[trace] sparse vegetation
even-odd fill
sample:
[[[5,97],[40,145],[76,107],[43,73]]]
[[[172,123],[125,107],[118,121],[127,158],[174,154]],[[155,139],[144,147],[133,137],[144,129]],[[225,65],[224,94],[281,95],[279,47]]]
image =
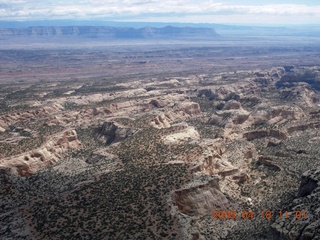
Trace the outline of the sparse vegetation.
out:
[[[224,221],[213,221],[210,213],[190,215],[180,212],[181,208],[209,208],[216,205],[206,198],[204,207],[197,203],[178,207],[172,197],[175,192],[185,189],[198,197],[206,194],[201,187],[195,188],[196,183],[212,176],[219,176],[219,185],[216,189],[216,196],[224,196],[232,208],[239,212],[250,208],[256,213],[269,209],[275,211],[282,209],[292,200],[299,185],[299,177],[305,170],[317,168],[320,155],[318,106],[320,99],[317,86],[319,78],[319,67],[291,67],[288,73],[285,68],[270,66],[290,60],[285,55],[275,63],[262,59],[260,53],[273,57],[275,53],[268,48],[233,48],[223,51],[218,47],[183,47],[167,48],[157,50],[129,52],[116,48],[111,51],[99,50],[54,50],[16,51],[17,56],[30,60],[36,76],[42,76],[43,72],[55,74],[44,79],[23,79],[12,84],[3,84],[0,90],[0,158],[1,209],[5,210],[0,216],[0,235],[8,239],[170,239],[210,238],[215,236],[219,239],[270,239],[271,223],[276,220],[265,221],[261,219],[247,220],[237,219],[237,224]],[[67,135],[56,141],[63,145],[82,143],[65,151],[54,148],[51,138],[69,129],[75,129],[77,135]],[[19,173],[28,168],[37,169],[21,178],[5,168],[11,168]],[[31,159],[24,153],[42,147],[45,154],[34,153],[35,159]],[[98,136],[98,131],[106,121],[111,126]],[[47,59],[42,70],[35,67],[41,64],[38,59]],[[89,56],[94,59],[87,66],[83,61]],[[59,72],[55,72],[58,66],[53,58],[60,58]],[[0,59],[13,53],[2,51]],[[283,53],[291,52],[286,48],[276,50]],[[111,136],[110,141],[101,141],[101,138]],[[233,61],[220,69],[213,64],[223,65]],[[55,155],[56,162],[49,158],[50,154]],[[21,71],[31,68],[27,63]],[[253,63],[257,57],[261,63]],[[25,157],[16,160],[19,154]],[[71,63],[66,67],[62,67],[64,63]],[[255,68],[263,65],[264,70]]]

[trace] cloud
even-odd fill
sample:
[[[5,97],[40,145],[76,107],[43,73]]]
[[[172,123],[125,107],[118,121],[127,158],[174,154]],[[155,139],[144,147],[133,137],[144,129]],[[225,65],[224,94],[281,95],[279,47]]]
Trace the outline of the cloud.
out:
[[[82,0],[78,1],[72,0],[59,1],[49,0],[38,1],[28,0],[24,0],[8,1],[0,0],[0,20],[31,20],[54,19],[100,19],[119,20],[123,19],[140,20],[157,19],[161,20],[167,17],[169,22],[172,19],[189,19],[199,23],[199,19],[208,19],[209,15],[217,22],[219,16],[224,19],[230,18],[236,20],[236,16],[244,16],[240,19],[248,19],[250,22],[250,17],[255,18],[258,16],[268,16],[273,19],[276,18],[290,22],[294,19],[296,22],[303,21],[320,22],[320,4],[315,6],[310,6],[302,4],[276,4],[254,5],[243,5],[239,4],[235,5],[226,4],[210,0],[197,1],[195,0],[178,0],[174,1],[170,0],[157,1],[153,0]]]

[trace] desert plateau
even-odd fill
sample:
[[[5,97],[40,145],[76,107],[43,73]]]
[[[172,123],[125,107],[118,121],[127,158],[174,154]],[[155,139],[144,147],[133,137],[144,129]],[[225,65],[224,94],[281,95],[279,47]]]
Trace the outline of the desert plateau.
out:
[[[100,239],[263,240],[320,240],[320,52],[319,37],[265,36],[228,36],[208,28],[199,29],[171,27],[157,28],[146,27],[138,29],[109,27],[36,27],[32,28],[0,29],[0,176],[0,239],[12,240],[29,239]]]

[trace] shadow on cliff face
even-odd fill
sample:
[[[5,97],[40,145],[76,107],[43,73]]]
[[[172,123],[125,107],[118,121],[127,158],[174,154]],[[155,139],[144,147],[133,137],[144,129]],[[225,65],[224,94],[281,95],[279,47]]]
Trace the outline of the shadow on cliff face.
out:
[[[271,225],[273,232],[274,239],[281,240],[294,239],[298,240],[307,239],[318,239],[319,233],[319,207],[320,193],[319,189],[320,169],[318,168],[307,171],[302,175],[300,185],[295,199],[294,199],[289,203],[287,213],[288,211],[288,216],[293,216],[294,221],[289,221],[283,218],[279,218]]]
[[[213,178],[203,182],[195,183],[189,186],[185,186],[184,188],[176,190],[173,194],[173,200],[174,204],[178,207],[178,210],[182,213],[190,216],[194,216],[210,214],[212,211],[212,209],[226,209],[230,207],[229,201],[224,194],[220,191],[219,180],[218,178]]]
[[[295,72],[291,71],[289,72],[283,76],[281,78],[276,84],[276,88],[292,87],[299,83],[307,83],[313,88],[316,90],[320,91],[320,79],[319,75],[315,71],[309,70],[308,71],[300,72]]]
[[[95,130],[95,134],[98,140],[101,142],[105,143],[106,145],[110,145],[114,143],[120,142],[130,136],[133,136],[137,131],[129,127],[123,126],[119,123],[110,121],[111,122],[105,122],[99,127]]]
[[[300,186],[297,195],[298,199],[300,197],[305,197],[311,194],[313,190],[317,188],[318,187],[318,183],[317,181],[313,179],[308,176],[302,176]]]

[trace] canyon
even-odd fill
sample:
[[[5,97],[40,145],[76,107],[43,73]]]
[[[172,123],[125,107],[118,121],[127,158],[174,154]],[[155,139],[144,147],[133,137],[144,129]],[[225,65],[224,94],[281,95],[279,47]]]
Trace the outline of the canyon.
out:
[[[319,210],[320,104],[320,75],[319,48],[315,45],[279,45],[275,51],[270,45],[249,47],[240,43],[236,46],[154,45],[146,47],[131,45],[129,51],[125,46],[88,48],[46,49],[21,49],[1,50],[0,59],[3,63],[0,69],[0,207],[0,235],[7,239],[227,239],[319,239]],[[233,220],[222,216],[218,219],[213,218],[214,211],[236,211],[239,217]],[[49,27],[46,31],[37,29],[29,32],[52,37],[64,29]],[[306,218],[294,219],[296,210],[307,211]],[[260,212],[269,210],[273,213],[271,219],[263,219]],[[253,212],[255,217],[251,219],[241,217],[244,211]],[[288,211],[290,218],[280,218],[278,211]],[[215,32],[203,28],[204,34],[217,37]],[[2,30],[1,34],[24,34],[25,30],[9,33]],[[162,35],[161,30],[144,29],[139,32],[152,31]],[[180,33],[190,34],[190,29],[179,29]],[[78,27],[77,34],[84,30]]]

